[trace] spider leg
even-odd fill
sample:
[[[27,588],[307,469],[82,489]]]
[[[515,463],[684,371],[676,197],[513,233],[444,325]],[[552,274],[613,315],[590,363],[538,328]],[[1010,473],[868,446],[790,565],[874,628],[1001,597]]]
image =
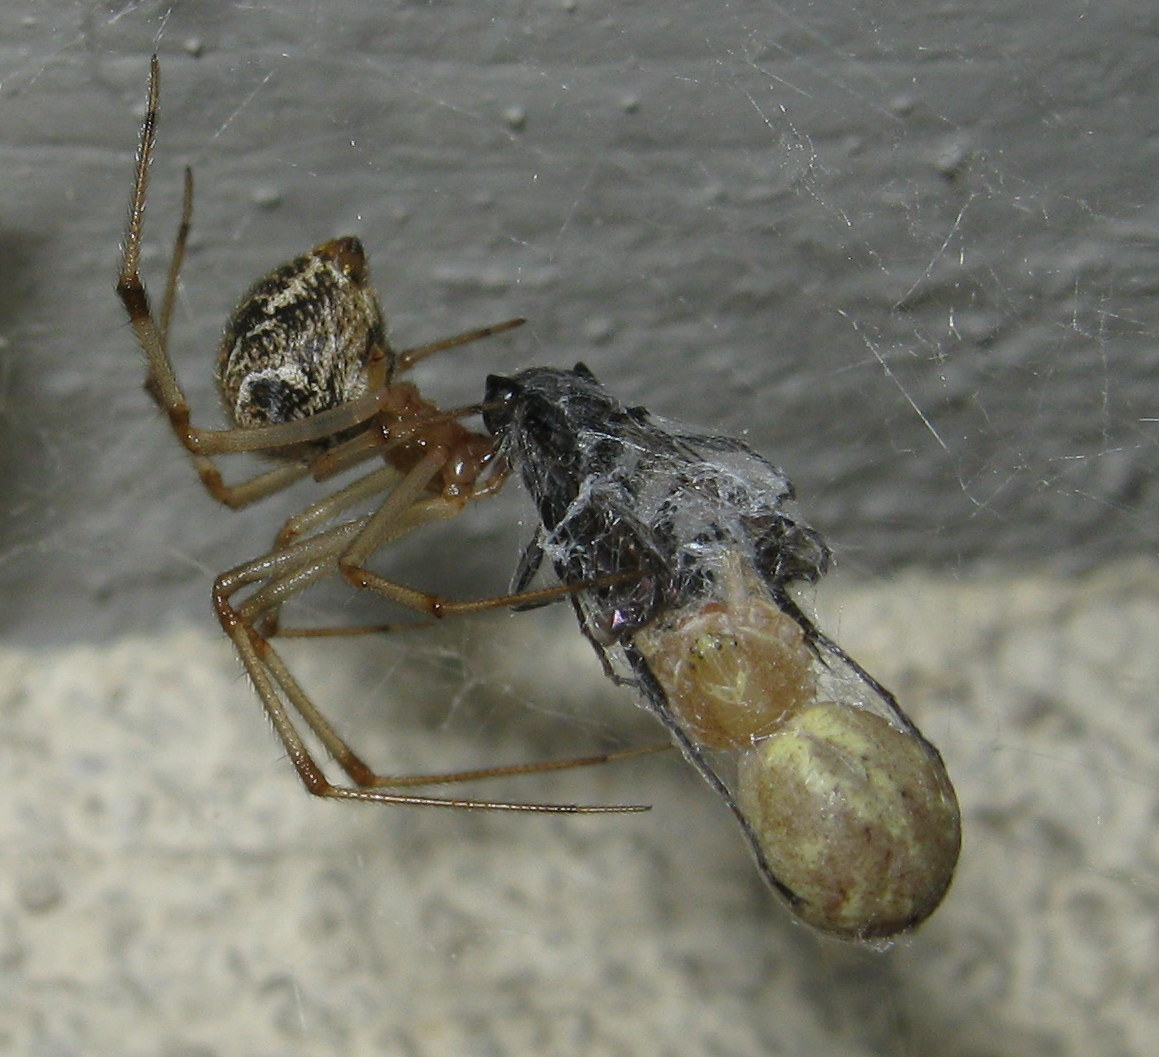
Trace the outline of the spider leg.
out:
[[[371,555],[381,547],[422,524],[454,517],[476,496],[472,494],[453,496],[429,495],[431,483],[447,461],[447,452],[437,449],[426,454],[405,477],[363,526],[356,537],[338,558],[338,572],[352,587],[376,592],[403,606],[436,618],[539,603],[571,595],[584,585],[556,585],[536,590],[481,599],[458,601],[427,593],[387,579],[364,567]],[[416,515],[422,520],[414,523]]]
[[[179,276],[184,260],[191,223],[193,200],[193,176],[191,168],[185,167],[184,174],[182,212],[171,258],[162,305],[159,329],[162,346],[168,348],[169,333]]]
[[[671,749],[671,742],[568,759],[470,769],[461,771],[414,775],[381,775],[371,770],[336,732],[292,675],[282,659],[267,642],[264,660],[286,698],[345,773],[362,789],[394,789],[453,784],[502,777],[518,776],[605,764]],[[591,811],[613,812],[626,810],[637,811],[646,809],[644,805],[579,806],[575,805],[536,805],[536,810]],[[479,806],[494,806],[491,802]]]
[[[377,469],[304,513],[296,524],[310,530],[358,502],[390,488],[389,494],[372,516],[355,518],[308,535],[220,576],[214,586],[214,605],[220,620],[253,682],[267,714],[307,789],[318,796],[417,805],[551,812],[612,812],[644,810],[643,805],[562,805],[418,796],[389,790],[527,774],[607,762],[652,751],[663,746],[594,755],[569,760],[473,769],[451,773],[404,776],[377,775],[350,747],[312,701],[268,639],[267,622],[275,622],[280,607],[315,582],[337,571],[344,556],[374,528],[372,538],[381,546],[435,520],[455,515],[468,499],[449,500],[428,490],[445,457],[436,452],[423,460],[394,487],[399,473],[389,468]],[[295,712],[357,788],[333,785],[313,758],[293,720]],[[430,612],[430,597],[396,584],[395,590],[381,592],[405,605],[412,597],[423,600],[411,607]],[[501,598],[475,603],[442,603],[442,609],[451,612],[500,607],[507,600]],[[257,589],[236,604],[233,596],[251,585]]]
[[[537,803],[426,796],[388,791],[390,787],[448,782],[506,774],[504,767],[453,775],[393,778],[374,774],[341,739],[296,682],[272,646],[252,629],[236,619],[227,604],[219,606],[219,616],[258,692],[267,715],[308,792],[321,797],[381,803],[451,808],[554,813],[621,813],[648,810],[648,805],[594,805]],[[293,721],[289,707],[293,707],[357,784],[350,786],[332,784],[313,757]],[[522,773],[533,764],[516,768],[512,773]]]
[[[375,470],[340,489],[286,520],[276,537],[275,549],[281,549],[314,531],[343,512],[367,499],[379,494],[398,481],[401,475],[397,469],[388,465]]]
[[[280,605],[320,577],[338,572],[337,560],[357,532],[365,528],[370,518],[353,519],[328,532],[316,532],[323,525],[351,507],[386,491],[399,481],[400,473],[394,467],[386,466],[367,474],[287,520],[278,534],[272,555],[291,556],[292,571],[275,576],[265,575],[265,584],[245,601],[243,616],[251,622],[261,619],[263,634],[277,634]],[[459,508],[449,512],[439,496],[415,501],[397,513],[379,542],[381,546],[430,522],[450,516]],[[374,630],[395,630],[394,624],[362,629],[327,629],[307,634],[351,634]],[[312,561],[304,555],[307,549],[312,553],[321,539],[334,540]],[[303,549],[294,545],[303,540]],[[416,622],[401,627],[420,626]]]
[[[290,464],[276,468],[236,485],[227,485],[210,455],[242,451],[255,451],[309,442],[358,425],[373,417],[380,409],[379,395],[374,393],[308,419],[255,429],[202,430],[193,426],[188,402],[178,381],[168,351],[168,334],[180,269],[185,252],[192,213],[193,185],[191,172],[186,172],[182,213],[170,263],[159,324],[154,318],[139,270],[148,181],[156,138],[160,76],[156,55],[152,59],[146,115],[141,126],[132,197],[123,245],[117,292],[146,359],[146,389],[167,418],[176,437],[189,452],[205,489],[219,502],[237,509],[305,477],[310,470],[304,465]]]
[[[620,812],[646,810],[644,805],[562,805],[434,797],[388,792],[398,788],[442,784],[590,765],[633,755],[645,750],[601,754],[573,760],[477,769],[438,775],[384,776],[373,772],[338,734],[295,679],[276,650],[254,624],[258,618],[336,568],[338,556],[371,519],[363,518],[349,521],[243,565],[219,577],[214,589],[215,609],[259,695],[268,716],[306,788],[316,796],[429,806],[565,813]],[[314,759],[292,718],[295,712],[358,788],[332,784]],[[424,524],[429,505],[412,509],[394,529],[396,535]],[[236,607],[231,596],[254,582],[263,586]]]
[[[471,330],[446,338],[397,352],[396,357],[397,371],[402,372],[408,370],[421,360],[433,354],[489,337],[525,324],[526,318],[516,317],[497,324]]]

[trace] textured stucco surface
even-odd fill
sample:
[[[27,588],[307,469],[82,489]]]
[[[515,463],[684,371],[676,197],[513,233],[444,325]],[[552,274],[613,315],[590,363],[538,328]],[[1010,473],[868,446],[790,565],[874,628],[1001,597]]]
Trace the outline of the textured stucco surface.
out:
[[[1154,191],[1159,16],[1144,2],[928,4],[502,2],[53,5],[13,0],[0,13],[0,768],[0,1053],[201,1056],[213,1054],[947,1054],[965,1057],[1150,1053],[1157,1044],[1156,630],[1159,227]],[[760,886],[722,809],[677,759],[564,775],[510,791],[552,799],[649,800],[656,810],[635,818],[566,820],[344,810],[301,793],[211,621],[207,588],[213,573],[261,551],[294,498],[232,516],[206,500],[140,388],[140,365],[111,289],[150,51],[163,56],[162,123],[146,244],[148,279],[160,287],[185,163],[198,175],[195,226],[175,325],[178,368],[204,421],[217,420],[209,366],[222,320],[245,286],[276,263],[333,234],[361,235],[400,346],[522,313],[524,331],[422,365],[422,387],[446,405],[477,399],[486,372],[583,359],[625,400],[747,437],[791,473],[808,514],[839,552],[840,578],[817,598],[836,637],[892,687],[945,754],[963,800],[966,846],[950,900],[913,940],[885,956],[834,947],[793,926]],[[562,611],[465,621],[436,635],[298,649],[294,667],[375,760],[404,771],[557,756],[649,740],[650,724],[608,687]],[[502,590],[526,532],[524,500],[514,491],[382,557],[384,571],[461,597]],[[307,619],[356,619],[368,609],[334,590],[313,598]]]
[[[952,1057],[1126,1057],[1154,1052],[1159,994],[1154,962],[1158,926],[1154,685],[1158,679],[1159,570],[1140,567],[1059,587],[1034,580],[936,584],[925,577],[839,593],[827,621],[859,659],[891,684],[944,754],[963,801],[965,848],[949,899],[917,935],[886,954],[849,949],[798,928],[762,886],[727,812],[679,759],[659,758],[488,790],[555,799],[654,803],[652,812],[628,818],[550,819],[335,806],[306,797],[277,751],[225,647],[201,630],[40,653],[0,650],[0,726],[8,784],[0,825],[0,1049],[15,1054],[191,1054],[640,1055],[948,1055]],[[440,639],[295,651],[296,669],[374,760],[403,771],[579,754],[598,744],[645,743],[656,734],[644,715],[609,690],[590,651],[561,619],[490,616],[472,646],[459,628]]]

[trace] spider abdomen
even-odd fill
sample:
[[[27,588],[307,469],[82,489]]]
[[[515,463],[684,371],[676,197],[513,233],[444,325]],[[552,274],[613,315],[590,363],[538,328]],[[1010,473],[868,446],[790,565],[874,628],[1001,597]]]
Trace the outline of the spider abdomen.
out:
[[[370,371],[376,364],[383,373],[382,381],[389,380],[390,356],[381,309],[370,286],[364,251],[358,239],[346,237],[329,241],[271,272],[250,289],[227,323],[220,347],[217,376],[222,398],[235,425],[242,428],[266,426],[304,418],[338,406],[364,394],[371,384]]]

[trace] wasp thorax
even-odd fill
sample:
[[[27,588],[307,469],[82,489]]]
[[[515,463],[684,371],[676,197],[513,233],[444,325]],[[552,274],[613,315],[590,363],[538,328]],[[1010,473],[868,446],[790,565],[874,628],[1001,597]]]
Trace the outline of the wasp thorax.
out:
[[[218,379],[223,399],[236,426],[257,427],[301,419],[338,406],[364,394],[369,388],[389,381],[390,364],[382,314],[369,281],[364,251],[358,239],[346,237],[329,241],[270,273],[247,293],[226,326],[219,354]]]
[[[960,845],[960,816],[954,791],[937,750],[912,732],[902,730],[874,712],[823,701],[792,716],[777,733],[757,743],[739,758],[737,799],[773,875],[790,893],[794,912],[807,923],[844,938],[888,937],[918,925],[938,906],[950,884]]]
[[[665,692],[668,704],[684,729],[700,743],[715,748],[738,748],[773,733],[785,720],[815,698],[812,658],[799,625],[761,595],[750,594],[705,604],[698,612],[638,632],[633,640]]]

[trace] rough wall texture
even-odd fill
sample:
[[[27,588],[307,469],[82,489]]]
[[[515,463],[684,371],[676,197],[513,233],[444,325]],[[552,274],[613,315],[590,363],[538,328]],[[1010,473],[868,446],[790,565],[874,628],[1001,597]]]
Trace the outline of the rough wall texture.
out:
[[[0,810],[0,1051],[64,1054],[880,1054],[943,1053],[968,1057],[1150,1052],[1158,1035],[1153,954],[1159,929],[1154,690],[1157,411],[1156,11],[1146,3],[572,3],[9,3],[0,12],[0,332],[0,771],[10,792]],[[294,784],[226,650],[211,633],[206,590],[212,573],[260,552],[297,497],[231,516],[207,501],[139,387],[142,371],[111,289],[150,51],[163,56],[162,123],[146,242],[148,280],[161,287],[186,163],[198,174],[197,213],[175,326],[177,367],[204,422],[218,422],[209,365],[222,321],[245,286],[281,260],[345,231],[363,237],[400,346],[523,313],[524,331],[423,364],[421,385],[446,406],[478,399],[486,372],[585,360],[617,394],[671,416],[740,433],[790,471],[807,512],[837,548],[843,571],[898,582],[821,597],[839,639],[892,685],[944,752],[962,797],[967,845],[949,902],[912,942],[884,957],[837,949],[792,926],[759,885],[722,810],[676,760],[553,778],[531,793],[549,799],[654,800],[650,817],[556,822],[336,809],[310,801]],[[465,624],[438,637],[301,649],[297,669],[373,757],[401,770],[554,756],[649,739],[649,727],[610,692],[568,623],[542,613]],[[384,570],[461,596],[502,590],[526,530],[515,491],[382,557]],[[339,619],[356,607],[339,591],[318,597],[311,615]]]
[[[114,13],[91,3],[48,14],[38,5],[7,5],[3,45],[3,294],[6,519],[0,551],[5,578],[41,599],[20,615],[34,633],[122,630],[193,602],[210,569],[252,553],[267,540],[275,515],[226,518],[200,495],[138,390],[138,365],[110,288],[150,50],[161,51],[166,83],[145,265],[159,286],[175,221],[182,165],[196,168],[199,200],[174,341],[183,379],[205,422],[217,421],[210,366],[221,322],[246,286],[280,260],[346,230],[365,238],[397,342],[406,345],[519,313],[532,321],[522,334],[430,361],[419,377],[440,402],[477,400],[487,370],[585,359],[613,390],[668,415],[739,432],[789,469],[814,520],[832,536],[847,566],[868,574],[899,566],[1089,566],[1111,553],[1154,551],[1156,369],[1154,150],[1156,16],[1147,5],[1010,4],[898,6],[663,3],[627,9],[617,4],[149,4]],[[491,591],[505,581],[515,501],[460,526],[460,586]]]
[[[682,1057],[686,1054],[999,1057],[1130,1057],[1155,1051],[1158,999],[1154,959],[1158,925],[1154,687],[1158,677],[1159,573],[1139,568],[1059,587],[1036,580],[937,584],[924,577],[845,594],[833,627],[859,659],[892,685],[945,755],[963,804],[965,848],[949,899],[914,937],[886,954],[843,947],[796,926],[758,879],[731,817],[679,759],[659,757],[521,783],[491,783],[478,792],[570,802],[653,802],[647,815],[552,819],[331,805],[307,797],[277,752],[224,644],[202,631],[130,638],[104,648],[79,646],[36,657],[0,649],[0,725],[8,787],[0,820],[0,1051],[67,1055],[356,1054]],[[411,647],[365,643],[294,651],[295,670],[375,762],[405,772],[585,754],[597,745],[648,744],[657,730],[609,687],[563,611],[517,617],[518,630],[469,641],[460,627]]]

